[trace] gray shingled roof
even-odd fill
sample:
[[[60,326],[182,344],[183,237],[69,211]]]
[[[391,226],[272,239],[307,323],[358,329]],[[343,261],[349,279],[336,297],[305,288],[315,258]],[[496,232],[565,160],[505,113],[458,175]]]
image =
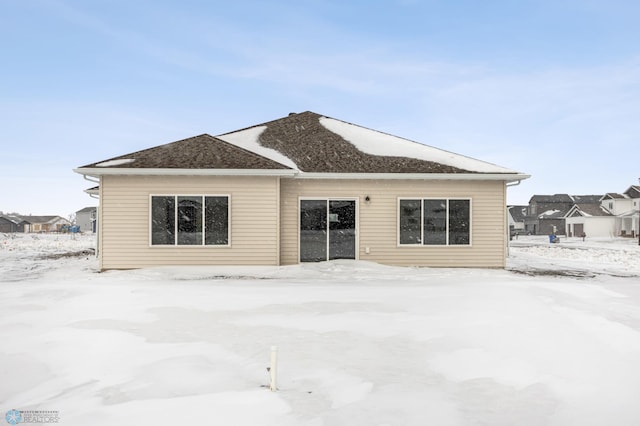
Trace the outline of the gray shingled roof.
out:
[[[42,223],[47,223],[55,221],[62,219],[63,220],[67,220],[59,216],[25,216],[21,215],[18,217],[26,222],[33,224]]]
[[[597,204],[593,204],[589,203],[590,204],[577,204],[573,207],[577,210],[582,213],[583,216],[612,216],[612,214],[605,210],[601,205]]]
[[[97,210],[97,207],[86,207],[82,209],[77,211],[76,213],[86,213],[93,212]]]
[[[622,199],[627,198],[623,195],[618,193],[607,193],[601,198],[603,199],[607,198],[616,199]]]
[[[21,218],[16,216],[10,215],[0,215],[0,218],[4,219],[18,225],[25,221]]]
[[[634,185],[633,185],[624,193],[628,196],[633,199],[638,198],[640,198],[640,186]]]
[[[102,167],[109,168],[108,163],[113,162],[117,168],[194,169],[290,169],[288,167],[269,159],[231,144],[207,134],[197,136],[155,147],[123,155],[99,162],[83,166],[83,168],[95,168]],[[122,162],[118,161],[134,160],[129,162]]]
[[[595,204],[599,204],[603,196],[601,195],[580,195],[558,194],[552,195],[535,195],[530,199],[530,203],[532,202],[545,203],[574,203],[587,204],[591,203]]]
[[[206,134],[116,157],[81,167],[77,170],[90,169],[97,175],[99,169],[227,169],[266,170],[288,172],[349,174],[494,174],[512,176],[520,173],[488,163],[462,156],[383,133],[335,120],[365,132],[356,137],[357,144],[324,126],[322,120],[333,120],[328,117],[307,111],[220,135],[216,137]],[[387,137],[385,155],[379,155],[374,151],[363,152],[363,146],[368,148],[372,146],[371,138],[375,139],[381,136]],[[395,156],[400,146],[409,149]]]
[[[341,136],[332,132],[320,123],[322,115],[308,111],[303,113],[291,114],[286,117],[230,133],[235,133],[252,128],[266,126],[266,130],[259,136],[259,141],[262,146],[279,152],[293,161],[302,172],[329,173],[472,173],[470,171],[434,162],[412,158],[371,155],[358,150],[353,144],[347,141]]]
[[[530,198],[530,203],[536,202],[541,203],[573,203],[573,200],[571,196],[567,194],[557,194],[553,195],[535,195]]]
[[[572,198],[573,198],[575,203],[578,204],[584,205],[585,204],[600,204],[600,202],[603,196],[601,195],[573,195]]]
[[[508,209],[514,221],[519,222],[525,221],[524,220],[527,215],[527,212],[528,206],[524,205],[512,205],[514,206],[509,206]]]

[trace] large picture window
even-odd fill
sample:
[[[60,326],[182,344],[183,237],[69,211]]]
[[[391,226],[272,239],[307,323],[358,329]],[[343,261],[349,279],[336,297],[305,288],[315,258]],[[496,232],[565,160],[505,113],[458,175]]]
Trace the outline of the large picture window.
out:
[[[214,245],[229,245],[229,196],[162,196],[151,196],[151,245],[187,245],[191,246]]]
[[[398,204],[399,232],[399,245],[470,245],[471,213],[471,201],[467,199],[400,199]]]

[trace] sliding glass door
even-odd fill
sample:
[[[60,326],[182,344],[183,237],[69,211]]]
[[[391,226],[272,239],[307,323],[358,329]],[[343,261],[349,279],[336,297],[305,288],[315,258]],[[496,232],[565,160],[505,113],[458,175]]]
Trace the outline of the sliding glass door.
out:
[[[341,199],[308,199],[300,201],[300,262],[314,262],[338,259],[356,259],[356,201],[352,199],[345,200]]]

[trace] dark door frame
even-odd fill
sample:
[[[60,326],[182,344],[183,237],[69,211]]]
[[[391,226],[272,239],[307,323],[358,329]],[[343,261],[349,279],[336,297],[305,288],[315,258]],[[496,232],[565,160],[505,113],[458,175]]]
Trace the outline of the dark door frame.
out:
[[[354,254],[355,261],[359,259],[359,197],[332,197],[320,196],[316,197],[312,196],[305,196],[303,197],[298,197],[297,231],[298,251],[298,263],[303,263],[301,260],[301,249],[302,245],[301,234],[301,219],[300,215],[301,211],[301,205],[302,201],[325,201],[327,206],[327,222],[326,257],[325,261],[329,260],[330,254],[330,232],[329,208],[331,201],[354,201],[355,217]]]

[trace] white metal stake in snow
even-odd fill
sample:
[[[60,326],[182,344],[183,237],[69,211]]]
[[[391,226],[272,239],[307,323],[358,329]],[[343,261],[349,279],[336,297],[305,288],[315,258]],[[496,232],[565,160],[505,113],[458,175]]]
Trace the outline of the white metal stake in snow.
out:
[[[271,346],[270,367],[269,371],[270,375],[270,390],[275,392],[277,389],[277,353],[278,351],[277,346]]]

